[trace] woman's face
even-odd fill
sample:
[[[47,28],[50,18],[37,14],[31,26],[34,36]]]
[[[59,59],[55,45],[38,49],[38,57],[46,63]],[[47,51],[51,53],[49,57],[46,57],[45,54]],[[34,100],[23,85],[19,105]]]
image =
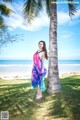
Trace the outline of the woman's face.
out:
[[[41,42],[38,44],[39,48],[39,49],[43,49],[43,42]]]

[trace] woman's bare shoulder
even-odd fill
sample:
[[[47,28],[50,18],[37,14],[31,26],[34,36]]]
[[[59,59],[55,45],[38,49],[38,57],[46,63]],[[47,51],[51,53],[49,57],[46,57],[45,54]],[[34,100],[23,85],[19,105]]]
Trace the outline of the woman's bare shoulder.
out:
[[[42,54],[45,55],[45,51],[42,51]]]
[[[45,58],[45,51],[42,51],[42,58]]]

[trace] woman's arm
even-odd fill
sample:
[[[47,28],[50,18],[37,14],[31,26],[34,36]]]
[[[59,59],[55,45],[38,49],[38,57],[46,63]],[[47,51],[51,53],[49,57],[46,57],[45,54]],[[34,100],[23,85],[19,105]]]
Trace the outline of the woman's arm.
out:
[[[43,52],[42,57],[42,72],[44,70],[44,66],[45,56],[45,52]]]
[[[49,61],[50,52],[47,52],[48,59]]]

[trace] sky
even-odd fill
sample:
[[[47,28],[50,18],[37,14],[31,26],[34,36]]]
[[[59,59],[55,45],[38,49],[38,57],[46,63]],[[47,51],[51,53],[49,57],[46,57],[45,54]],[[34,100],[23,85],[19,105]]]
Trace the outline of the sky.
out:
[[[6,23],[9,27],[10,25],[9,30],[10,34],[22,34],[23,36],[23,40],[18,40],[18,42],[11,43],[7,44],[6,48],[4,45],[0,50],[0,60],[7,59],[26,59],[31,60],[33,56],[33,55],[38,49],[38,43],[40,40],[44,40],[46,43],[47,50],[49,53],[49,19],[46,13],[45,8],[43,9],[37,18],[36,17],[34,21],[32,21],[32,24],[28,24],[26,20],[25,20],[22,12],[23,8],[23,0],[18,0],[20,1],[14,0],[14,2],[12,3],[7,3],[7,5],[16,13],[11,13],[10,17],[6,17],[5,20]],[[67,4],[57,4],[57,8],[58,24],[57,33],[58,51],[58,59],[61,60],[80,60],[80,24],[80,4],[78,4],[78,9],[76,15],[72,17],[72,21],[68,13],[68,8]],[[80,0],[76,0],[78,1]]]

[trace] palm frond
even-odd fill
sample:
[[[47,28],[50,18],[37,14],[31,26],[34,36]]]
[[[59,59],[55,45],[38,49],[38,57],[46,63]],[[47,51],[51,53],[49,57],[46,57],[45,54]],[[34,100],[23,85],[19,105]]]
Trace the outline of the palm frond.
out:
[[[37,15],[38,17],[38,15],[43,7],[43,0],[27,0],[24,5],[23,11],[24,15],[24,17],[28,19],[28,22],[31,22]]]
[[[0,11],[1,15],[9,16],[11,12],[12,12],[16,13],[14,11],[9,8],[4,4],[0,4]]]
[[[45,0],[46,7],[46,11],[48,15],[49,17],[50,15],[50,11],[49,4],[49,0]]]
[[[78,4],[73,4],[74,0],[68,0],[68,7],[69,11],[69,15],[72,19],[73,14],[74,16],[77,11],[77,6],[76,5]]]
[[[37,3],[33,0],[27,0],[24,5],[23,11],[24,15],[24,17],[28,19],[28,21],[31,21],[34,17],[34,12],[36,4]]]
[[[7,27],[4,22],[4,20],[2,16],[0,16],[0,29],[4,31]]]
[[[37,6],[36,4],[35,11],[35,17],[37,17],[42,9],[43,9],[43,2],[44,4],[43,0],[36,0]]]
[[[2,0],[5,2],[12,2],[14,0]]]

